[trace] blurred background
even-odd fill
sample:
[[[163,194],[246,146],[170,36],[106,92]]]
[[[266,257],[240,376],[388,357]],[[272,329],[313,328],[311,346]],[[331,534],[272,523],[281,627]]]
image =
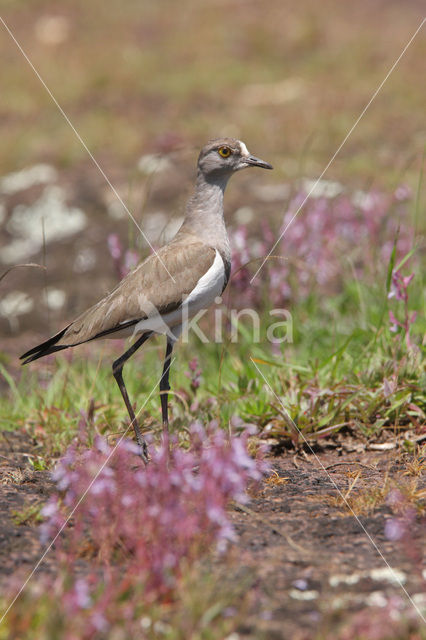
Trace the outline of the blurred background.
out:
[[[280,229],[319,175],[422,20],[421,1],[360,0],[356,3],[270,0],[266,4],[253,0],[116,1],[62,2],[1,0],[1,15],[17,42],[0,23],[1,86],[0,121],[0,275],[16,264],[35,263],[42,266],[13,269],[0,282],[0,326],[3,350],[14,355],[48,335],[104,295],[148,248],[134,223],[21,52],[19,44],[154,247],[163,244],[178,228],[191,187],[199,148],[209,139],[227,134],[244,140],[251,152],[274,164],[275,172],[245,171],[232,180],[226,196],[226,212],[234,247],[234,266],[267,254]],[[426,134],[424,121],[426,38],[422,29],[340,152],[275,253],[286,254],[290,261],[284,269],[266,267],[259,285],[267,279],[274,305],[289,306],[315,292],[322,298],[344,291],[342,263],[353,278],[376,277],[378,264],[385,268],[399,227],[401,257],[409,251],[420,224],[422,199],[419,185]],[[234,284],[243,304],[262,305],[261,293],[255,287],[249,296],[248,273],[238,272]],[[355,250],[350,266],[345,260]]]
[[[109,291],[150,250],[137,226],[157,248],[178,230],[192,188],[199,149],[210,139],[225,135],[242,139],[252,153],[273,164],[274,171],[246,170],[233,177],[226,191],[225,210],[233,253],[232,277],[223,301],[224,344],[198,344],[196,335],[177,349],[171,372],[170,430],[184,448],[189,446],[188,430],[199,422],[216,433],[217,424],[229,433],[256,432],[276,457],[266,492],[253,493],[253,511],[243,509],[236,524],[244,553],[227,556],[223,578],[216,555],[192,568],[167,557],[167,582],[144,598],[144,574],[155,585],[161,563],[126,572],[137,577],[136,588],[103,589],[101,565],[93,569],[93,607],[84,580],[54,584],[55,607],[28,592],[10,618],[10,637],[37,637],[72,632],[78,601],[102,636],[107,620],[116,621],[110,637],[135,637],[123,623],[150,637],[238,637],[215,631],[218,620],[242,619],[242,638],[259,609],[255,637],[404,638],[421,636],[393,576],[379,570],[331,483],[314,474],[316,463],[301,444],[304,437],[329,470],[345,461],[362,466],[332,469],[346,502],[375,535],[418,607],[422,607],[421,556],[422,477],[426,415],[424,366],[420,350],[425,334],[423,283],[426,218],[424,182],[426,22],[318,184],[321,174],[423,20],[425,4],[422,0],[107,0],[0,0],[0,445],[4,483],[3,574],[35,557],[29,532],[38,529],[41,502],[51,490],[46,476],[26,471],[48,471],[76,437],[85,448],[101,433],[112,443],[128,432],[128,415],[111,374],[111,362],[127,348],[122,340],[98,341],[21,368],[17,356],[52,335]],[[165,339],[150,342],[125,367],[126,385],[143,430],[159,443],[162,428],[159,397],[152,387],[160,379]],[[274,308],[291,311],[292,343],[268,340],[267,327],[283,318],[269,315]],[[248,313],[233,324],[225,308],[257,310],[260,315],[260,344],[254,344]],[[73,560],[79,579],[98,551],[86,536]],[[120,564],[126,547],[135,558],[145,538],[120,538],[111,562]],[[217,305],[200,327],[213,338]],[[193,527],[183,519],[176,530],[186,542]],[[252,277],[281,234],[272,255],[252,283]],[[207,546],[193,539],[190,559]],[[291,497],[280,505],[281,484],[291,481],[282,493]],[[58,612],[57,602],[66,603],[68,619]],[[252,438],[249,453],[256,453],[259,440]],[[237,342],[230,339],[231,327],[239,331]],[[39,582],[34,594],[48,593]]]

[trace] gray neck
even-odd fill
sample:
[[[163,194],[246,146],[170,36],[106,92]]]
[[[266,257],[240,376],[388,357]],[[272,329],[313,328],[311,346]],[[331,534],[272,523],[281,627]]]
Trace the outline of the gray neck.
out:
[[[230,255],[229,243],[224,220],[223,201],[224,193],[230,174],[220,174],[217,176],[208,178],[198,169],[195,192],[189,200],[187,206],[185,219],[181,229],[194,234],[204,242],[220,251],[228,260]]]

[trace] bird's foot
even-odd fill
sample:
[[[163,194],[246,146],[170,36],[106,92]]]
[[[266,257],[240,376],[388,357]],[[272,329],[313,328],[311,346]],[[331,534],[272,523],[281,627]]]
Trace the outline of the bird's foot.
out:
[[[147,465],[149,461],[149,454],[147,444],[145,440],[140,431],[140,429],[135,427],[135,432],[136,440],[140,450],[139,455],[142,459],[145,465]]]

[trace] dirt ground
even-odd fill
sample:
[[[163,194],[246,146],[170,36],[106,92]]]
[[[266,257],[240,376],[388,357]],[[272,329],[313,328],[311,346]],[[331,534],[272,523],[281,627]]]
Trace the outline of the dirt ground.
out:
[[[341,502],[339,492],[347,497],[367,495],[374,488],[407,482],[410,458],[394,451],[337,452],[326,448],[316,453],[286,452],[271,458],[273,473],[248,505],[234,506],[230,514],[239,538],[230,553],[235,563],[251,572],[251,612],[239,630],[240,637],[296,640],[310,638],[323,629],[326,638],[330,627],[364,611],[385,611],[391,602],[404,617],[417,616],[408,594],[418,607],[424,607],[424,579],[421,566],[423,522],[419,517],[411,527],[409,547],[402,541],[392,542],[385,537],[384,524],[393,513],[382,499],[369,513],[355,518]],[[44,550],[38,539],[38,525],[21,517],[32,512],[30,507],[44,502],[53,488],[48,471],[31,471],[28,459],[35,445],[23,432],[2,433],[0,440],[0,476],[2,485],[0,495],[0,581],[5,585],[12,574],[28,575]],[[40,570],[54,570],[52,554],[47,556]],[[420,480],[416,490],[424,488]]]
[[[386,540],[384,528],[385,520],[392,515],[390,509],[384,502],[366,515],[354,516],[341,502],[340,496],[361,495],[372,487],[383,486],[386,473],[391,481],[399,482],[406,466],[399,462],[395,452],[354,452],[336,456],[335,452],[322,451],[312,455],[283,455],[272,463],[279,478],[285,478],[282,484],[268,484],[260,497],[253,500],[248,511],[235,512],[232,518],[239,534],[239,546],[243,561],[254,568],[258,579],[258,607],[247,621],[246,634],[273,640],[281,638],[304,639],[322,629],[326,638],[334,636],[329,631],[356,613],[376,607],[383,607],[394,597],[401,598],[401,609],[410,616],[414,609],[396,579],[400,581],[417,604],[424,603],[424,582],[420,566],[416,572],[410,552],[421,556],[425,522],[417,521],[411,532],[411,549],[409,553],[399,542]]]

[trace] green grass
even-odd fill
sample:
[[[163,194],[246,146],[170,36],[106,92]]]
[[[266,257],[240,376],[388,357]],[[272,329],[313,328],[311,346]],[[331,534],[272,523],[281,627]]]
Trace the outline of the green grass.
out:
[[[204,343],[192,335],[189,344],[179,345],[175,350],[171,376],[171,428],[185,439],[185,430],[196,418],[205,421],[216,420],[226,429],[238,417],[257,426],[261,435],[265,426],[269,437],[298,439],[286,418],[286,410],[305,437],[325,429],[349,427],[361,437],[379,437],[384,430],[417,429],[425,420],[424,374],[419,346],[407,348],[403,335],[390,333],[388,326],[385,286],[372,289],[360,284],[360,289],[351,283],[341,295],[325,300],[311,297],[293,308],[294,343],[284,343],[277,354],[265,340],[256,345],[251,342],[250,324],[242,318],[238,342],[231,342],[225,331],[223,344]],[[62,453],[78,431],[80,424],[89,422],[89,433],[119,434],[123,432],[127,424],[127,414],[109,365],[125,345],[114,348],[104,342],[100,351],[94,345],[73,350],[72,359],[59,356],[49,364],[30,365],[23,368],[20,380],[16,384],[2,364],[2,373],[9,384],[9,390],[0,410],[2,429],[26,428],[35,438],[39,455],[54,457]],[[125,365],[124,374],[130,396],[141,416],[141,425],[158,435],[161,430],[159,400],[157,385],[161,372],[164,344],[158,339],[144,348]],[[201,386],[194,392],[186,375],[189,360],[196,355],[202,372]],[[420,312],[412,331],[413,341],[418,344],[426,327]],[[411,292],[412,308],[420,307],[421,292],[420,283]],[[364,307],[359,305],[359,294],[364,298]],[[270,321],[265,314],[262,328]],[[208,322],[202,329],[208,334]]]

